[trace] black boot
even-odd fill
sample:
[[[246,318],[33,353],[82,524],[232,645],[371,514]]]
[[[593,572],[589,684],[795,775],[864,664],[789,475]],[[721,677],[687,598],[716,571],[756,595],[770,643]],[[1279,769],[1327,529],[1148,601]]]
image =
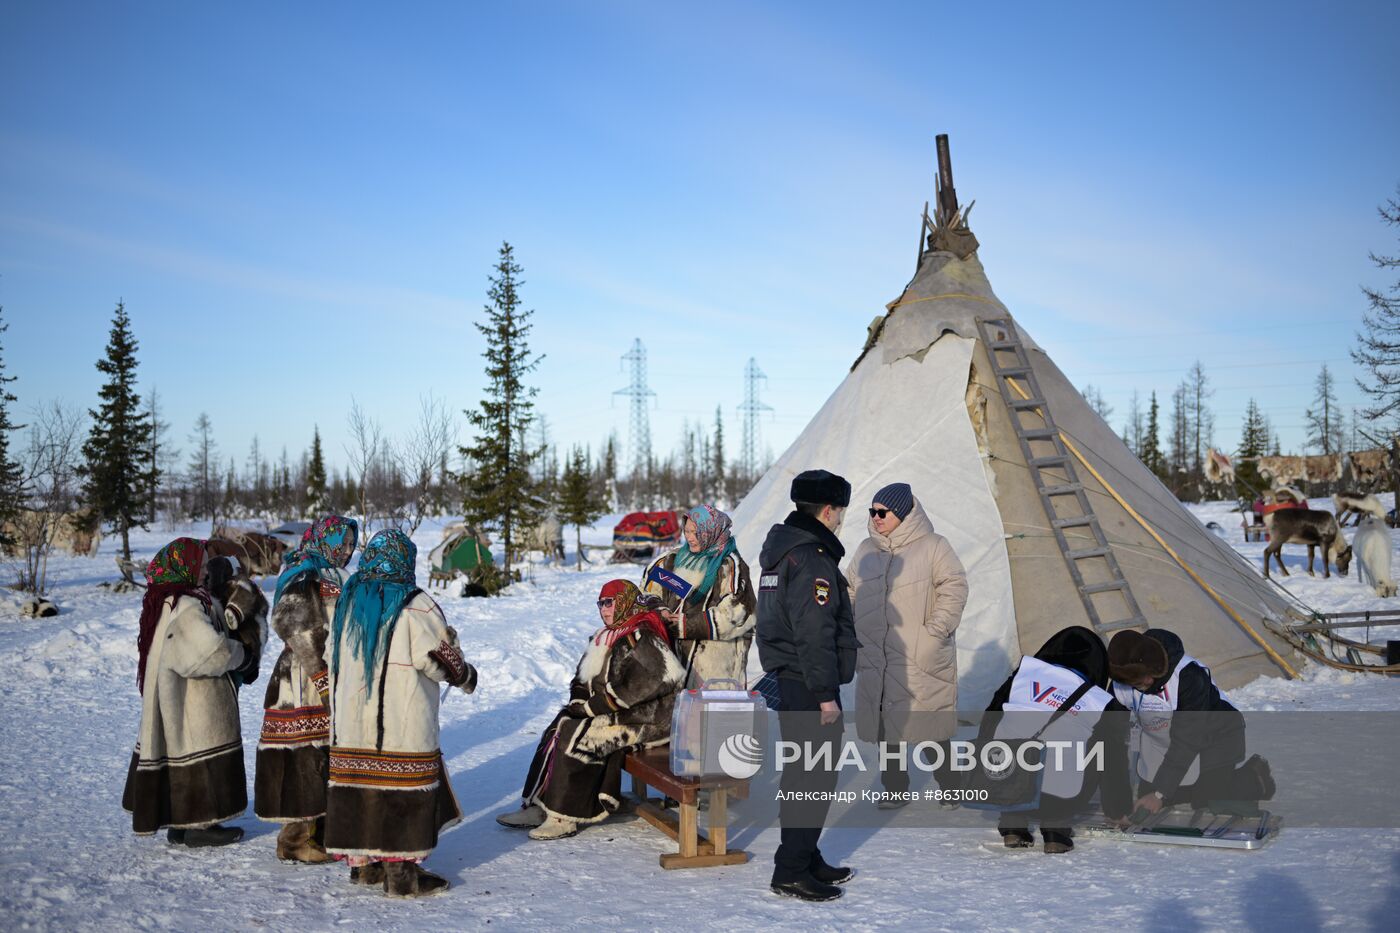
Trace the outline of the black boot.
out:
[[[818,882],[829,885],[842,885],[854,878],[856,873],[853,868],[842,866],[832,866],[825,862],[819,852],[814,858],[814,863],[810,871],[811,876]]]
[[[241,827],[227,827],[216,824],[207,828],[199,829],[187,829],[183,831],[184,835],[183,841],[186,846],[190,848],[223,846],[237,842],[243,838],[244,832]]]
[[[1272,800],[1276,791],[1276,784],[1272,776],[1271,768],[1267,760],[1256,754],[1250,757],[1237,772],[1242,778],[1248,775],[1248,783],[1255,785],[1250,788],[1256,792],[1248,795],[1244,799],[1256,799],[1262,801]]]
[[[1000,828],[1001,837],[1004,845],[1008,848],[1028,848],[1034,845],[1034,837],[1029,830],[1021,828]]]
[[[185,829],[179,829],[171,828],[167,830],[167,841],[172,844],[181,845],[185,844]]]
[[[1070,852],[1074,847],[1070,829],[1049,829],[1042,827],[1041,832],[1044,842],[1044,851],[1048,854],[1062,854]]]
[[[790,897],[813,902],[831,901],[840,898],[844,892],[839,887],[821,882],[809,875],[796,880],[783,882],[773,881],[770,886],[771,891],[781,896]]]

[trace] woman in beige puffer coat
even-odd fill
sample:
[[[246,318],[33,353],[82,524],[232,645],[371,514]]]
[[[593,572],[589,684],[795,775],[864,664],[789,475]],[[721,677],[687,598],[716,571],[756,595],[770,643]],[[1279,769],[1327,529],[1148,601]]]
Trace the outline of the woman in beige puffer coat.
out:
[[[934,531],[934,526],[906,483],[889,484],[875,494],[869,525],[869,536],[857,549],[846,572],[851,584],[857,637],[856,719],[858,736],[866,742],[900,742],[947,741],[956,729],[957,687],[956,632],[969,593],[964,569],[948,541]],[[907,776],[885,774],[885,788],[897,791],[907,785]]]

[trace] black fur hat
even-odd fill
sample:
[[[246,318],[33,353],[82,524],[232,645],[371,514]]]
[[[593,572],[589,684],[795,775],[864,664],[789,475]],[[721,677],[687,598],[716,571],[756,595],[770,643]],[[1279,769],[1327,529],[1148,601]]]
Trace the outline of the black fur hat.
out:
[[[1148,677],[1155,680],[1164,676],[1168,672],[1169,660],[1166,650],[1157,640],[1134,630],[1126,629],[1114,635],[1108,647],[1109,674],[1115,681],[1130,684]]]
[[[804,471],[793,478],[790,495],[792,501],[835,506],[844,508],[850,504],[851,484],[841,476],[820,469]]]

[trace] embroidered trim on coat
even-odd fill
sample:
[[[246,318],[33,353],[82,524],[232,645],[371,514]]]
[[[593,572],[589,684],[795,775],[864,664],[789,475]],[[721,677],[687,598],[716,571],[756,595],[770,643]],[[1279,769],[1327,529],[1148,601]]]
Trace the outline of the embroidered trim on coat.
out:
[[[267,746],[302,744],[329,741],[330,714],[326,707],[318,705],[291,709],[266,709],[260,737],[260,745]]]
[[[448,675],[448,683],[455,686],[465,681],[467,674],[467,665],[459,651],[444,639],[435,650],[428,652],[431,658],[444,668]]]
[[[430,789],[438,784],[440,769],[440,753],[436,751],[423,753],[378,751],[371,749],[358,749],[332,747],[330,754],[329,783],[333,785],[373,787],[392,789]]]

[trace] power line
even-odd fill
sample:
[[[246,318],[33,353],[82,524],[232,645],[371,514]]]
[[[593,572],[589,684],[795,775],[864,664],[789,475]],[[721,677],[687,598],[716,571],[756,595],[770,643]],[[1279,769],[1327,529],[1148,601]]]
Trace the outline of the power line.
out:
[[[744,419],[740,462],[746,480],[754,480],[757,476],[759,465],[759,427],[758,416],[763,411],[773,411],[772,407],[761,402],[758,397],[760,380],[766,383],[767,377],[758,367],[755,359],[751,357],[745,368],[745,392],[744,401],[738,408]]]
[[[656,393],[650,389],[647,383],[647,352],[641,341],[637,337],[630,351],[620,358],[625,363],[630,364],[631,380],[629,386],[615,391],[613,395],[623,395],[630,399],[629,445],[632,456],[631,478],[634,484],[644,478],[652,456],[651,440],[649,426],[648,399],[654,398]]]

